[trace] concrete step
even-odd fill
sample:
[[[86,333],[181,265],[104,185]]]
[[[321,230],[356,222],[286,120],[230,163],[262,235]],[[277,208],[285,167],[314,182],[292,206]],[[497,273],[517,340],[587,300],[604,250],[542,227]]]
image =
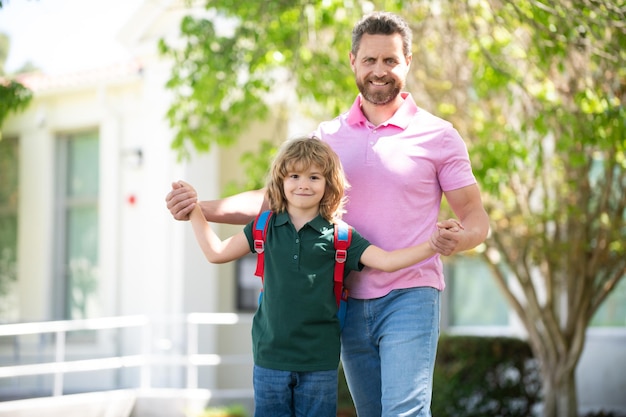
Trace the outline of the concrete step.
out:
[[[0,402],[0,417],[187,417],[201,415],[206,408],[237,404],[244,406],[248,410],[249,415],[253,415],[253,390],[218,390],[214,391],[202,389],[129,389],[123,390],[107,391],[28,399]]]
[[[137,393],[133,390],[118,390],[110,391],[79,394],[1,402],[0,407],[0,417],[129,417],[135,405]]]

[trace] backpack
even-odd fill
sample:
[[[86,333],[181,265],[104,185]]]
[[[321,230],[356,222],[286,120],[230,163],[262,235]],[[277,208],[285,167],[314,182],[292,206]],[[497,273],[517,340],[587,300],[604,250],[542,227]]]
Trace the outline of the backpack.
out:
[[[340,328],[343,329],[347,305],[348,291],[343,285],[344,268],[347,257],[347,250],[350,246],[352,235],[352,230],[344,221],[340,221],[334,224],[334,241],[335,255],[334,278],[334,292],[338,308],[338,316],[340,323]],[[269,210],[258,213],[252,228],[254,243],[254,249],[257,254],[257,263],[255,275],[260,277],[263,284],[264,268],[264,246],[269,220],[273,213]],[[262,288],[259,297],[259,305],[262,301]]]

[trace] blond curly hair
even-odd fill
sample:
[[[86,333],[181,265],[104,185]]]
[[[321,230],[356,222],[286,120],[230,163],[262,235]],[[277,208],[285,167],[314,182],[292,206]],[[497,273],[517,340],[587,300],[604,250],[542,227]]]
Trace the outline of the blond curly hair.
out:
[[[305,170],[314,165],[321,169],[326,182],[326,186],[324,195],[320,202],[320,216],[332,222],[340,218],[345,211],[344,207],[346,202],[345,192],[349,186],[344,173],[339,157],[328,144],[316,137],[300,137],[288,140],[281,146],[271,165],[266,183],[267,197],[270,209],[276,213],[286,211],[288,202],[284,193],[284,180],[289,172],[296,170]]]

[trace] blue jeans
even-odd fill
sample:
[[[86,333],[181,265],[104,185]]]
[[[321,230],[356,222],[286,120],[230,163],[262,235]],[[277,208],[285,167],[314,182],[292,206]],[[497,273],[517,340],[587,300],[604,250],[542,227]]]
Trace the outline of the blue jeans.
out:
[[[296,372],[276,370],[264,368],[255,365],[253,372],[253,381],[255,405],[254,417],[336,417],[338,380],[338,370],[306,372]]]
[[[349,299],[345,326],[342,332],[342,361],[349,389],[353,398],[359,417],[388,417],[393,416],[430,417],[433,375],[439,332],[440,308],[440,291],[429,286],[407,289],[395,290],[383,297],[369,300]]]

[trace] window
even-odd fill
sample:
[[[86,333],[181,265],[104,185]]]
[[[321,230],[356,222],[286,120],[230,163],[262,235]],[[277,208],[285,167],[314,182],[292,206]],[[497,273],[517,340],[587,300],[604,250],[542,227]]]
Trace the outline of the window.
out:
[[[19,148],[17,139],[3,138],[0,142],[0,171],[1,175],[0,186],[0,321],[14,321],[18,315],[16,302],[15,287],[17,279],[17,217],[18,187],[19,181],[18,174]]]
[[[57,249],[57,275],[55,279],[58,299],[63,301],[55,307],[55,313],[65,319],[77,319],[97,316],[100,309],[97,302],[98,278],[98,261],[99,219],[98,206],[99,184],[99,140],[96,131],[64,136],[59,139],[58,153],[57,158],[58,162],[57,223],[56,235],[58,240]]]
[[[237,260],[236,267],[236,280],[237,286],[236,290],[237,296],[237,310],[243,312],[253,312],[257,310],[258,306],[259,296],[262,286],[261,278],[255,275],[257,259],[257,254],[251,254]]]
[[[621,326],[626,327],[626,277],[621,279],[621,280],[613,291],[595,313],[590,325],[593,327],[602,327]]]
[[[590,326],[595,327],[626,326],[626,277],[623,277],[612,292],[605,300],[596,312],[591,321]],[[622,197],[623,190],[620,181],[621,175],[619,166],[614,167],[615,172],[614,176],[605,175],[605,171],[604,162],[600,155],[595,155],[590,173],[590,179],[592,186],[596,187],[613,188],[609,196],[617,201],[613,203],[619,206],[619,201]],[[605,178],[612,178],[614,182],[608,183]]]
[[[449,326],[507,326],[509,322],[508,318],[509,314],[508,306],[496,283],[488,266],[479,257],[468,255],[457,255],[445,264],[445,268],[448,297],[447,312]]]

